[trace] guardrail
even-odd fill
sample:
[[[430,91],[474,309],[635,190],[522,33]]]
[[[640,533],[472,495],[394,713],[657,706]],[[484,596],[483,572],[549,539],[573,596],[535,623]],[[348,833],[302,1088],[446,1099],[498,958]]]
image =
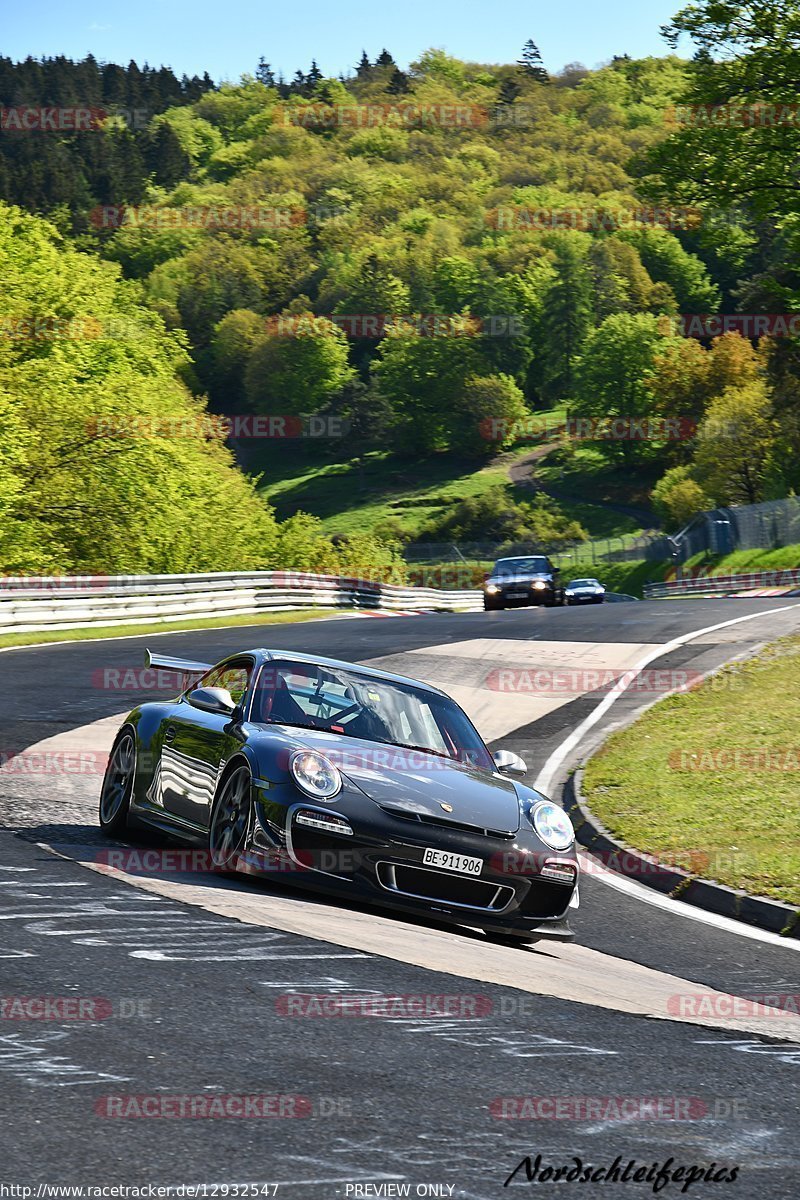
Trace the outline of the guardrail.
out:
[[[408,609],[443,611],[482,611],[482,592],[478,590],[447,590],[392,585],[363,580],[293,571],[267,571],[248,573],[215,573],[180,575],[166,575],[5,578],[0,583],[0,633],[29,632],[136,624],[153,624],[205,618],[239,616],[317,607],[362,610],[402,611]]]
[[[800,588],[800,569],[789,569],[785,570],[766,570],[728,575],[692,577],[666,582],[650,583],[645,584],[643,590],[645,599],[668,598],[678,596],[722,595],[751,590],[770,589],[770,588],[791,590]]]

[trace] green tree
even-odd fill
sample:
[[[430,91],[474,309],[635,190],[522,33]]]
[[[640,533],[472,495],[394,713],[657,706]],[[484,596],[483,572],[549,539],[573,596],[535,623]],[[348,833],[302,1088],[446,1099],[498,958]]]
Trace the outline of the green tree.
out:
[[[346,337],[342,330],[328,320],[306,313],[275,318],[274,332],[264,337],[254,346],[245,371],[245,389],[248,401],[259,412],[278,414],[312,414],[341,392],[354,375],[348,364],[348,346]]]
[[[169,188],[190,175],[192,163],[172,125],[165,121],[156,125],[149,138],[145,154],[145,160],[156,184]],[[121,198],[127,197],[130,192],[125,192]]]
[[[611,315],[587,337],[577,373],[576,399],[574,409],[575,415],[628,420],[651,416],[656,410],[656,399],[653,388],[653,373],[657,354],[670,344],[660,331],[658,320],[652,314],[623,314]],[[626,436],[598,440],[598,448],[611,457],[623,457],[629,460],[642,456],[643,442]]]
[[[259,270],[258,252],[231,240],[207,239],[185,257],[184,280],[177,298],[177,306],[183,323],[195,345],[206,345],[210,339],[214,328],[232,309],[258,309],[262,298],[262,276]]]
[[[549,76],[544,67],[542,58],[538,48],[532,39],[528,39],[523,48],[520,60],[517,65],[526,76],[540,83],[549,83]]]
[[[265,319],[250,309],[234,309],[226,314],[215,328],[210,348],[212,364],[213,397],[221,408],[240,408],[245,398],[245,372],[254,348],[264,337]]]
[[[657,228],[644,228],[625,231],[619,235],[620,239],[636,248],[649,275],[655,281],[667,284],[674,294],[681,312],[688,313],[712,313],[717,311],[720,301],[720,291],[711,279],[703,262],[695,255],[685,250],[676,236],[665,229]]]
[[[471,376],[466,379],[457,402],[456,414],[460,419],[455,422],[450,441],[453,448],[467,454],[487,456],[515,440],[517,426],[528,413],[523,394],[511,376],[503,374],[485,376]]]
[[[469,497],[449,509],[444,515],[431,521],[424,531],[422,539],[440,541],[489,541],[508,544],[533,542],[545,551],[565,543],[572,543],[586,539],[586,532],[579,523],[566,517],[554,500],[540,493],[531,501],[515,502],[504,485],[497,486],[477,496]]]
[[[482,360],[472,337],[423,336],[404,332],[387,336],[382,343],[374,370],[377,387],[390,403],[396,423],[394,437],[397,445],[406,453],[430,454],[448,448],[458,434],[459,406],[467,377],[478,372]]]
[[[140,305],[136,286],[121,281],[118,268],[68,248],[47,223],[0,205],[0,281],[15,336],[0,339],[0,406],[6,431],[0,462],[0,503],[5,509],[0,544],[3,571],[163,572],[268,566],[274,550],[277,529],[271,511],[257,498],[252,483],[237,471],[200,400],[190,396],[178,376],[187,359],[182,337],[167,334],[159,318]]]
[[[354,314],[392,316],[408,315],[410,308],[410,291],[405,282],[374,254],[370,254],[365,260],[353,281],[348,288],[346,296],[336,304],[336,314]]]
[[[778,428],[772,414],[772,402],[765,382],[758,381],[742,386],[729,388],[710,404],[699,430],[692,474],[702,488],[720,504],[752,504],[764,499],[764,487],[770,461],[778,442]]]
[[[713,508],[713,501],[691,474],[691,469],[686,463],[672,468],[666,472],[653,489],[651,498],[654,510],[666,528],[677,531],[681,529],[698,513]]]
[[[592,297],[591,280],[586,257],[586,246],[583,237],[565,234],[554,237],[550,242],[556,273],[556,277],[547,289],[541,309],[539,356],[543,397],[551,403],[573,396],[575,387],[575,366],[591,327],[592,317]]]
[[[800,214],[800,183],[796,166],[800,152],[800,130],[794,117],[800,73],[800,5],[797,0],[749,0],[745,6],[737,0],[698,0],[681,9],[663,31],[672,47],[686,34],[697,47],[687,90],[676,110],[676,131],[650,152],[650,167],[658,172],[662,189],[672,201],[706,204],[715,210],[745,207],[755,215],[769,217],[778,212]],[[729,106],[731,116],[712,119],[709,112],[719,106]],[[760,105],[766,108],[765,116],[754,115]]]

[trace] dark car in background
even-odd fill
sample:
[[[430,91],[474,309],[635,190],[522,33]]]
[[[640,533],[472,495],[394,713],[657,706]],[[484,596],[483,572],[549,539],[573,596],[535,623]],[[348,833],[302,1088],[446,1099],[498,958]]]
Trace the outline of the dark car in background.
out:
[[[560,572],[546,556],[530,555],[497,559],[484,584],[484,610],[491,611],[513,606],[534,605],[554,606],[564,604],[564,588],[560,581]]]
[[[565,589],[566,604],[571,605],[594,603],[602,603],[605,598],[605,587],[592,577],[570,581]]]

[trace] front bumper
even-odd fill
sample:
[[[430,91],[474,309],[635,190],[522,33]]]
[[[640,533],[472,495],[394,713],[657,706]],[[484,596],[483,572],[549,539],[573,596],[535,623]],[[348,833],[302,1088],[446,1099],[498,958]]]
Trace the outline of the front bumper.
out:
[[[337,803],[298,802],[294,791],[287,806],[259,795],[256,804],[257,821],[252,840],[252,870],[257,873],[291,883],[453,923],[464,924],[494,931],[571,941],[573,935],[566,919],[577,882],[577,863],[574,853],[560,854],[546,849],[531,830],[507,837],[389,814],[368,798],[349,793]],[[479,876],[432,867],[422,862],[426,847],[480,859],[483,865]],[[315,811],[324,826],[331,817],[346,821],[352,833],[311,825]],[[547,865],[559,878],[543,878],[541,869]]]
[[[499,606],[508,607],[552,604],[556,597],[556,592],[553,586],[549,585],[541,589],[535,589],[526,584],[521,585],[511,585],[494,594],[484,593],[485,599],[488,606]]]

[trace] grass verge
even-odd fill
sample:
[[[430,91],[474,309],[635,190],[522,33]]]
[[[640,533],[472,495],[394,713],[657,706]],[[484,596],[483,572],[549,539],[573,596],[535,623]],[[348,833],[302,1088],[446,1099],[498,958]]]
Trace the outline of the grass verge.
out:
[[[772,550],[740,550],[724,556],[699,554],[687,561],[681,569],[686,573],[699,570],[722,576],[750,571],[769,570],[784,570],[800,568],[800,543]],[[673,568],[672,562],[655,562],[642,560],[622,563],[598,561],[594,564],[583,563],[584,574],[596,576],[611,591],[642,597],[644,583],[662,581]],[[568,564],[562,562],[563,569],[569,569]]]
[[[409,538],[417,537],[429,518],[440,516],[461,500],[478,496],[508,482],[508,468],[515,458],[521,458],[531,451],[529,446],[503,455],[489,463],[483,464],[451,454],[443,454],[416,461],[398,458],[384,452],[372,452],[359,459],[332,463],[303,462],[298,459],[283,464],[280,475],[266,466],[261,492],[282,520],[301,509],[319,516],[327,533],[345,534],[372,529],[389,521],[401,528]]]
[[[583,791],[590,809],[618,839],[637,849],[666,857],[696,874],[758,895],[800,905],[800,808],[798,728],[800,724],[800,690],[796,687],[800,664],[800,637],[794,636],[774,643],[753,659],[729,667],[691,692],[669,697],[649,710],[631,727],[612,736],[586,766]]]
[[[151,624],[133,623],[128,625],[108,627],[93,626],[71,629],[24,633],[0,634],[0,648],[45,644],[55,642],[121,638],[193,630],[293,623],[331,615],[346,610],[317,608],[275,613],[253,614],[232,617],[206,618]]]
[[[714,574],[725,575],[753,571],[794,569],[800,566],[800,544],[793,544],[770,550],[762,549],[738,550],[726,555],[699,554],[688,560],[683,569],[687,571],[700,569]]]

